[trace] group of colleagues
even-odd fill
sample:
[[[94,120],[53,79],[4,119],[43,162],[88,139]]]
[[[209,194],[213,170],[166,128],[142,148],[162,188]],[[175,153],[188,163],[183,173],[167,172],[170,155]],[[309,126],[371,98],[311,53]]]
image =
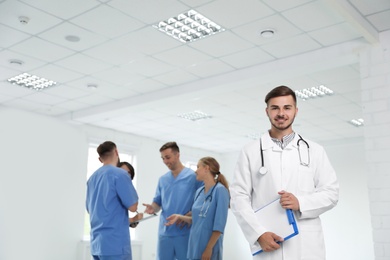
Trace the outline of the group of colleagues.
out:
[[[286,86],[279,86],[270,91],[265,98],[266,107],[265,112],[271,123],[271,129],[257,140],[246,145],[240,153],[230,188],[225,177],[220,171],[220,164],[213,157],[204,157],[199,160],[195,172],[181,163],[179,146],[174,142],[168,142],[160,148],[161,158],[170,171],[160,177],[152,203],[144,205],[146,214],[154,214],[161,211],[158,230],[157,260],[212,259],[223,259],[223,239],[228,213],[230,207],[250,245],[259,245],[264,252],[253,256],[254,259],[279,260],[325,260],[325,248],[322,228],[319,216],[335,206],[338,201],[339,186],[336,175],[322,146],[303,138],[292,130],[292,125],[298,111],[295,92]],[[87,183],[86,208],[90,215],[91,233],[91,253],[94,260],[132,260],[129,227],[129,222],[134,223],[142,218],[143,212],[130,219],[127,211],[138,213],[138,195],[132,183],[134,168],[126,162],[119,163],[118,151],[114,142],[106,141],[97,148],[99,159],[103,164],[90,178]],[[256,219],[255,210],[264,206],[278,197],[281,207],[292,210],[297,221],[300,234],[284,242],[283,238],[269,230]]]

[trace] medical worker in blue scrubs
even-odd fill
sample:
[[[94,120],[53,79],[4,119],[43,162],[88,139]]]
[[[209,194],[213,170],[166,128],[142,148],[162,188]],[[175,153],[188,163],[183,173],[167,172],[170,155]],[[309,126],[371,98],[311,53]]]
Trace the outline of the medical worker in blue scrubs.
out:
[[[124,170],[116,166],[119,160],[118,150],[114,142],[106,141],[97,148],[99,159],[104,165],[94,172],[87,182],[87,191],[86,206],[87,210],[90,215],[91,233],[90,232],[91,240],[91,253],[94,260],[131,260],[132,256],[130,240],[128,209],[132,212],[136,212],[138,204],[138,196],[128,173]]]
[[[190,230],[188,225],[184,226],[165,226],[166,218],[173,214],[190,214],[194,196],[196,191],[202,184],[201,182],[196,180],[195,172],[189,168],[186,168],[180,161],[180,153],[178,145],[174,142],[168,142],[160,148],[161,157],[165,165],[169,168],[168,172],[160,177],[154,198],[152,204],[143,204],[146,208],[144,213],[153,214],[161,210],[158,234],[157,260],[187,260],[187,250],[189,234]]]
[[[192,216],[188,216],[177,214],[173,214],[167,218],[166,226],[170,226],[176,223],[183,221],[190,224],[192,223],[188,247],[187,259],[217,260],[221,260],[223,256],[223,235],[226,224],[230,198],[228,188],[228,184],[225,177],[219,171],[219,164],[213,157],[205,157],[199,160],[196,171],[197,179],[204,182],[204,186],[197,190],[192,208]]]

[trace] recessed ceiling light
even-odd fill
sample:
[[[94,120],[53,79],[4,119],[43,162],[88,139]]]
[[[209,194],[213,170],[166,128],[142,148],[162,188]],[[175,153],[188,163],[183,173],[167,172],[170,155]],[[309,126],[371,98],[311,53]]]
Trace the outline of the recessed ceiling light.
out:
[[[87,88],[92,90],[96,90],[98,88],[97,84],[87,84]]]
[[[213,117],[209,115],[200,111],[197,110],[192,112],[180,114],[177,115],[178,117],[193,121],[197,121],[199,120],[212,118]]]
[[[153,27],[170,36],[180,41],[185,43],[194,41],[225,30],[223,28],[214,22],[200,14],[194,10],[190,10],[180,14],[175,17],[172,17],[166,20],[162,21],[155,25]]]
[[[19,16],[19,18],[18,18],[20,23],[24,25],[27,25],[29,22],[30,18],[25,16]]]
[[[8,79],[8,82],[13,83],[11,84],[17,85],[31,89],[38,90],[46,89],[46,88],[54,86],[57,84],[55,81],[50,80],[26,73],[24,73],[17,76]]]
[[[275,30],[271,29],[264,29],[266,30],[262,30],[260,33],[260,35],[264,38],[272,38],[274,36],[275,32]]]
[[[80,37],[73,35],[69,35],[65,36],[65,39],[70,42],[78,42],[80,41]]]
[[[334,91],[328,88],[323,85],[320,85],[320,86],[308,88],[300,90],[296,90],[295,92],[296,96],[300,98],[305,101],[306,100],[311,98],[322,97],[328,95],[333,95]]]
[[[357,127],[363,126],[364,125],[364,121],[361,117],[360,119],[353,119],[348,122]]]
[[[11,65],[20,66],[24,64],[25,63],[21,60],[16,59],[12,59],[10,60],[9,61],[9,62]]]

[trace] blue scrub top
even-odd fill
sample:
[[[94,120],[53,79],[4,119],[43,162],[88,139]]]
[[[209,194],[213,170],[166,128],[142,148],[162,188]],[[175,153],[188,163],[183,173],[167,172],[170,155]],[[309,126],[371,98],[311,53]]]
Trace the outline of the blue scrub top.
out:
[[[190,229],[188,225],[182,228],[176,225],[168,226],[163,225],[168,221],[166,219],[173,214],[180,214],[184,215],[190,211],[193,203],[195,193],[198,188],[202,186],[202,182],[196,180],[196,175],[194,171],[189,168],[184,168],[175,179],[171,171],[170,171],[160,177],[153,202],[157,203],[161,208],[159,228],[159,236],[179,236],[188,234]]]
[[[192,209],[192,228],[191,226],[187,258],[190,259],[200,259],[208,243],[213,231],[218,231],[222,233],[214,247],[211,260],[222,259],[223,243],[223,235],[226,224],[230,198],[228,190],[221,183],[217,183],[215,187],[214,185],[205,195],[204,191],[204,187],[199,188],[196,193],[197,199],[196,197]]]
[[[128,213],[128,208],[138,202],[138,195],[127,172],[120,168],[110,165],[104,165],[96,171],[89,179],[87,183],[87,193],[86,206],[87,210],[90,215],[91,229],[91,251],[92,255],[116,255],[131,254],[129,226]]]

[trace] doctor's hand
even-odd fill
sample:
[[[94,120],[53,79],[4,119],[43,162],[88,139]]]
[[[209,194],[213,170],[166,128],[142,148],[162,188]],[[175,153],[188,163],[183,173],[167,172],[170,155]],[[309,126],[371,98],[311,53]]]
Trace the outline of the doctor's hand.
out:
[[[265,232],[258,238],[258,242],[265,253],[266,252],[270,252],[276,250],[280,248],[280,245],[276,242],[281,242],[285,240],[281,237],[271,232]]]
[[[155,209],[154,208],[151,204],[147,204],[143,203],[143,206],[147,207],[146,208],[144,212],[148,214],[153,214],[155,213]]]
[[[165,226],[170,226],[176,223],[177,222],[181,222],[182,220],[180,219],[181,215],[179,214],[172,214],[171,216],[167,217],[166,221],[167,220],[167,222],[165,224]]]
[[[283,190],[277,193],[282,196],[280,198],[280,203],[283,208],[287,209],[291,209],[297,211],[300,209],[299,201],[298,200],[295,196],[294,194],[293,194]]]

